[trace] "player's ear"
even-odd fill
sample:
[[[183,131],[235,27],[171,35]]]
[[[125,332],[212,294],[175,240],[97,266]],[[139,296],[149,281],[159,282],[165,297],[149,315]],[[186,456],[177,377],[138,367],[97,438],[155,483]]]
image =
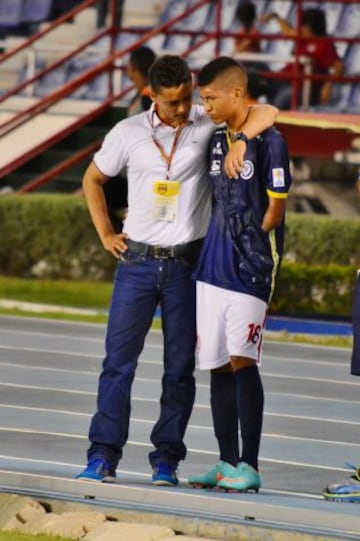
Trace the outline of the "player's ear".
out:
[[[246,93],[245,88],[241,86],[238,86],[234,88],[234,94],[237,99],[244,99],[246,95]]]
[[[156,95],[152,88],[150,88],[150,92],[149,95],[150,99],[154,102],[156,101]]]

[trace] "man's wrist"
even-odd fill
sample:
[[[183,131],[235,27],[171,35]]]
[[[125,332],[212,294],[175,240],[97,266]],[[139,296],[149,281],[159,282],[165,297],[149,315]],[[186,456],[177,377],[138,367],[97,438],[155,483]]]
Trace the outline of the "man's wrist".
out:
[[[241,141],[243,141],[247,146],[249,142],[249,139],[245,133],[244,132],[240,132],[232,135],[232,142]]]

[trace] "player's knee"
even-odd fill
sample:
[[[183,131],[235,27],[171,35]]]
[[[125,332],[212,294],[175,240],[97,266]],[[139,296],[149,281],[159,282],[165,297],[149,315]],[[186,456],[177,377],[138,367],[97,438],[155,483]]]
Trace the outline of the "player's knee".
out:
[[[233,370],[230,362],[229,362],[224,365],[217,368],[211,370],[211,373],[217,374],[218,373],[228,373],[233,372]]]
[[[231,356],[230,358],[230,362],[232,370],[235,372],[242,369],[253,366],[257,364],[257,360],[246,357],[236,356]]]

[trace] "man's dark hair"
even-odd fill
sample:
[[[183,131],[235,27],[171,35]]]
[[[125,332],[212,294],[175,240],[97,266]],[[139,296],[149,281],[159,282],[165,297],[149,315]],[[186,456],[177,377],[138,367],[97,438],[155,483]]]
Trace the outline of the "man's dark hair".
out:
[[[313,34],[317,36],[326,36],[327,34],[326,21],[325,12],[318,8],[309,8],[302,11],[302,25],[305,26],[305,25],[310,27]]]
[[[165,55],[157,60],[151,67],[149,71],[149,76],[150,84],[154,92],[158,92],[161,86],[168,88],[173,87],[177,87],[184,83],[189,83],[192,79],[190,70],[185,60],[178,56],[174,55]]]
[[[198,84],[200,87],[208,85],[212,83],[218,76],[223,75],[227,71],[231,69],[237,68],[242,70],[246,74],[245,70],[240,64],[230,57],[223,56],[215,59],[211,61],[203,67],[200,71],[198,75]]]
[[[129,63],[136,69],[144,76],[147,77],[148,75],[150,66],[155,62],[156,56],[153,50],[146,46],[141,46],[131,52],[129,58]]]
[[[248,32],[254,24],[256,17],[256,6],[251,1],[243,0],[238,3],[235,13],[235,17],[244,27]]]

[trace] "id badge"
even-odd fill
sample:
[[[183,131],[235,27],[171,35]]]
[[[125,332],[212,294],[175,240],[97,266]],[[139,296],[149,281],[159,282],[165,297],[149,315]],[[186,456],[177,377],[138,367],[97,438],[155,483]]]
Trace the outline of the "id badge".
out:
[[[159,181],[154,181],[153,190],[154,194],[153,211],[153,216],[155,220],[161,221],[174,222],[177,218],[179,194],[180,192],[180,181],[157,180]]]

